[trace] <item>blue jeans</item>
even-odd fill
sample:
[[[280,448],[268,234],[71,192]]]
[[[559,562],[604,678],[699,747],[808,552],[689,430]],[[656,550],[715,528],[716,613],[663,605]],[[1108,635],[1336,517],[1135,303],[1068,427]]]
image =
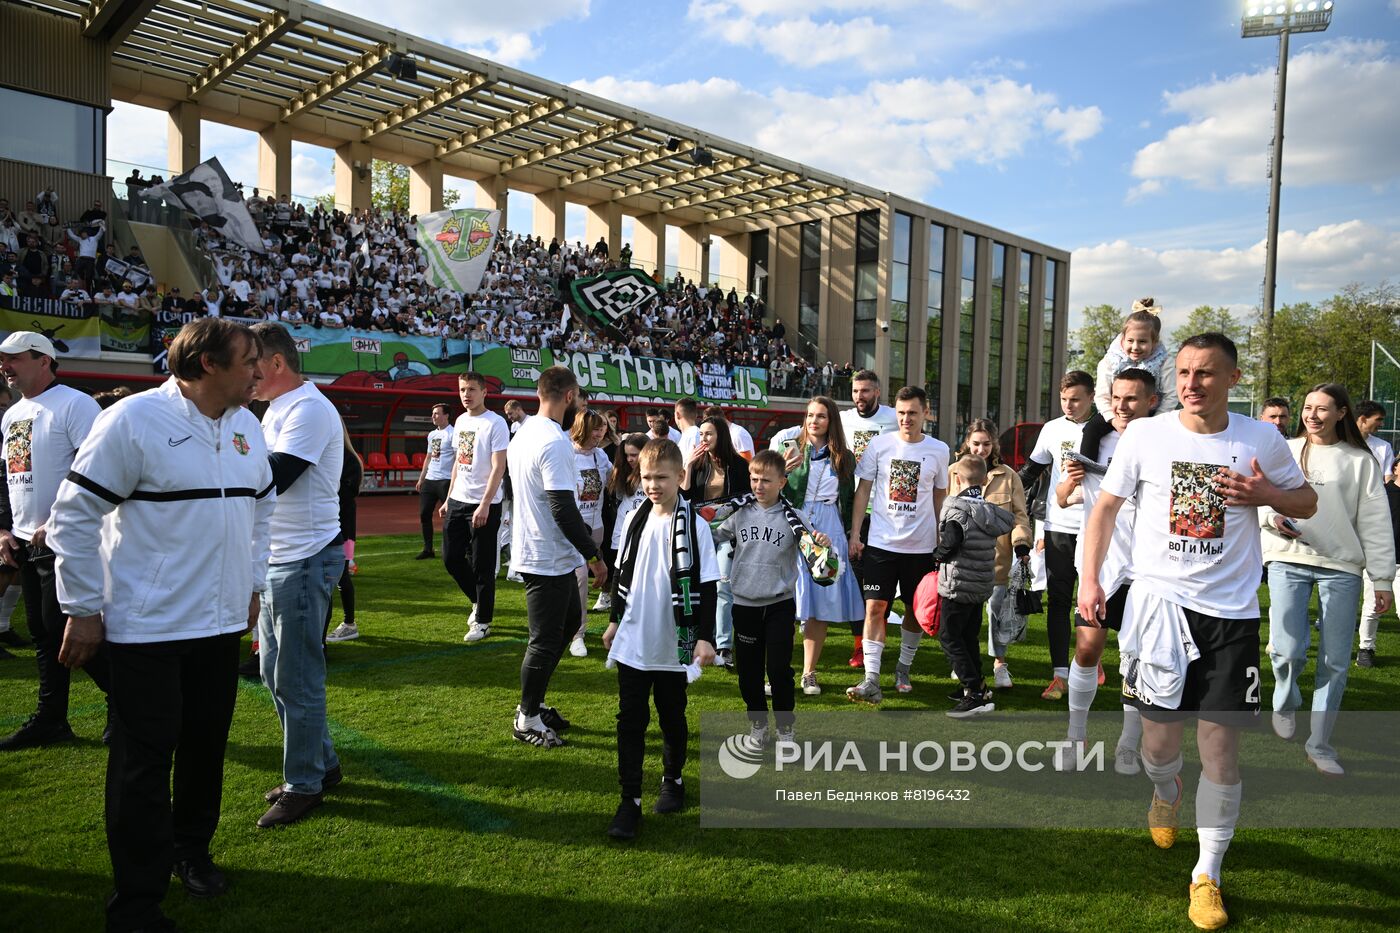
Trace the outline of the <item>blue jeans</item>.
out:
[[[1309,601],[1315,585],[1318,593],[1320,612],[1320,632],[1312,707],[1311,735],[1305,749],[1314,758],[1336,759],[1336,751],[1328,744],[1347,681],[1353,643],[1357,629],[1358,606],[1362,588],[1361,576],[1343,571],[1277,561],[1268,564],[1270,602],[1270,633],[1268,649],[1275,677],[1273,708],[1279,713],[1299,710],[1302,700],[1298,684],[1310,644]]]
[[[326,708],[326,669],[322,637],[331,594],[345,564],[343,545],[336,543],[303,560],[269,566],[267,591],[263,594],[258,629],[261,677],[271,692],[284,735],[283,773],[286,786],[293,793],[314,794],[321,792],[323,776],[340,764],[329,735]]]
[[[723,544],[716,549],[716,559],[720,575],[720,580],[717,585],[717,596],[715,622],[716,641],[714,646],[716,650],[733,648],[733,640],[732,605],[733,601],[731,585],[729,580],[734,550],[732,544]]]

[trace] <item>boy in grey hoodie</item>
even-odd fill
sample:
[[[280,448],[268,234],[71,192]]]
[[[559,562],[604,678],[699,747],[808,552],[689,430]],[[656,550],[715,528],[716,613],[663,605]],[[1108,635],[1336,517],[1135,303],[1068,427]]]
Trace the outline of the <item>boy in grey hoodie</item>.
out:
[[[940,628],[939,637],[963,689],[963,696],[948,714],[952,718],[965,718],[994,710],[995,706],[983,679],[980,651],[980,630],[984,605],[994,588],[996,539],[1011,530],[1016,520],[1009,511],[982,500],[982,486],[986,483],[987,467],[983,458],[969,455],[959,459],[959,470],[968,486],[963,492],[944,501],[934,559],[939,565]]]
[[[812,530],[803,517],[779,497],[786,479],[784,458],[777,451],[765,450],[756,454],[748,469],[753,495],[742,500],[737,509],[719,524],[714,533],[714,542],[734,541],[735,549],[730,575],[735,639],[735,656],[740,689],[752,722],[750,742],[761,747],[768,739],[767,717],[768,705],[764,690],[765,667],[772,694],[772,704],[779,742],[792,741],[795,698],[793,660],[796,616],[795,589],[797,572],[806,572],[798,551],[799,533],[806,531],[819,546],[830,546],[828,537]]]

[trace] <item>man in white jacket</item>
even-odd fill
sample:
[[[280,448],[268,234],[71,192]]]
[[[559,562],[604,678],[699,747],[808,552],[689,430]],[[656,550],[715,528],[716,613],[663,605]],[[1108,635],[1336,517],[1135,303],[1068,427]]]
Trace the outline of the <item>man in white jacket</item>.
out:
[[[228,882],[212,861],[210,847],[220,813],[225,749],[235,703],[240,640],[256,621],[266,577],[273,493],[272,476],[257,420],[245,407],[259,378],[259,344],[246,327],[223,319],[203,319],[184,327],[167,352],[172,377],[162,387],[126,398],[99,416],[59,490],[50,518],[48,540],[56,556],[58,598],[68,621],[58,660],[71,668],[85,664],[102,645],[110,662],[113,731],[106,784],[106,829],[116,891],[107,903],[107,930],[166,929],[160,906],[174,871],[192,897],[223,894]]]

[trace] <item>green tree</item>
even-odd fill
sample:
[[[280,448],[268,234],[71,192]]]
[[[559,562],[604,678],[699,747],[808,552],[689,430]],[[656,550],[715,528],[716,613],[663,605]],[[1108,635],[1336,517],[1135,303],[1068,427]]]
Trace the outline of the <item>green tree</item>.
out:
[[[1120,309],[1108,304],[1085,307],[1081,325],[1070,336],[1067,358],[1067,368],[1086,370],[1092,375],[1105,351],[1121,331],[1124,314]]]
[[[374,207],[383,210],[393,210],[406,213],[409,208],[410,174],[408,166],[398,163],[385,160],[375,159],[372,164],[372,203]],[[445,208],[456,206],[460,198],[460,191],[443,189],[443,204]]]
[[[1307,391],[1314,385],[1325,382],[1339,382],[1347,388],[1354,401],[1364,399],[1370,390],[1371,341],[1376,340],[1395,352],[1400,345],[1400,290],[1386,282],[1375,286],[1350,285],[1318,306],[1307,303],[1287,305],[1276,311],[1273,332],[1271,394],[1291,397],[1297,411]]]
[[[1223,333],[1241,347],[1248,342],[1250,335],[1248,325],[1237,319],[1227,306],[1214,307],[1207,305],[1202,305],[1193,310],[1182,325],[1173,330],[1170,336],[1170,346],[1177,347],[1183,341],[1194,335],[1210,332]]]

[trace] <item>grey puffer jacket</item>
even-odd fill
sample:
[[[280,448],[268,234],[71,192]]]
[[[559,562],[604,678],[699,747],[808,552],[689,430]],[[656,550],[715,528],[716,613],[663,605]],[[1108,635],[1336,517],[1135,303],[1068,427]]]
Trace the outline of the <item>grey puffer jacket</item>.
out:
[[[1011,530],[1016,522],[1012,513],[980,498],[960,495],[947,498],[942,507],[941,526],[956,525],[961,532],[962,542],[958,550],[939,570],[939,594],[941,598],[965,603],[982,602],[989,598],[995,584],[996,540]]]

